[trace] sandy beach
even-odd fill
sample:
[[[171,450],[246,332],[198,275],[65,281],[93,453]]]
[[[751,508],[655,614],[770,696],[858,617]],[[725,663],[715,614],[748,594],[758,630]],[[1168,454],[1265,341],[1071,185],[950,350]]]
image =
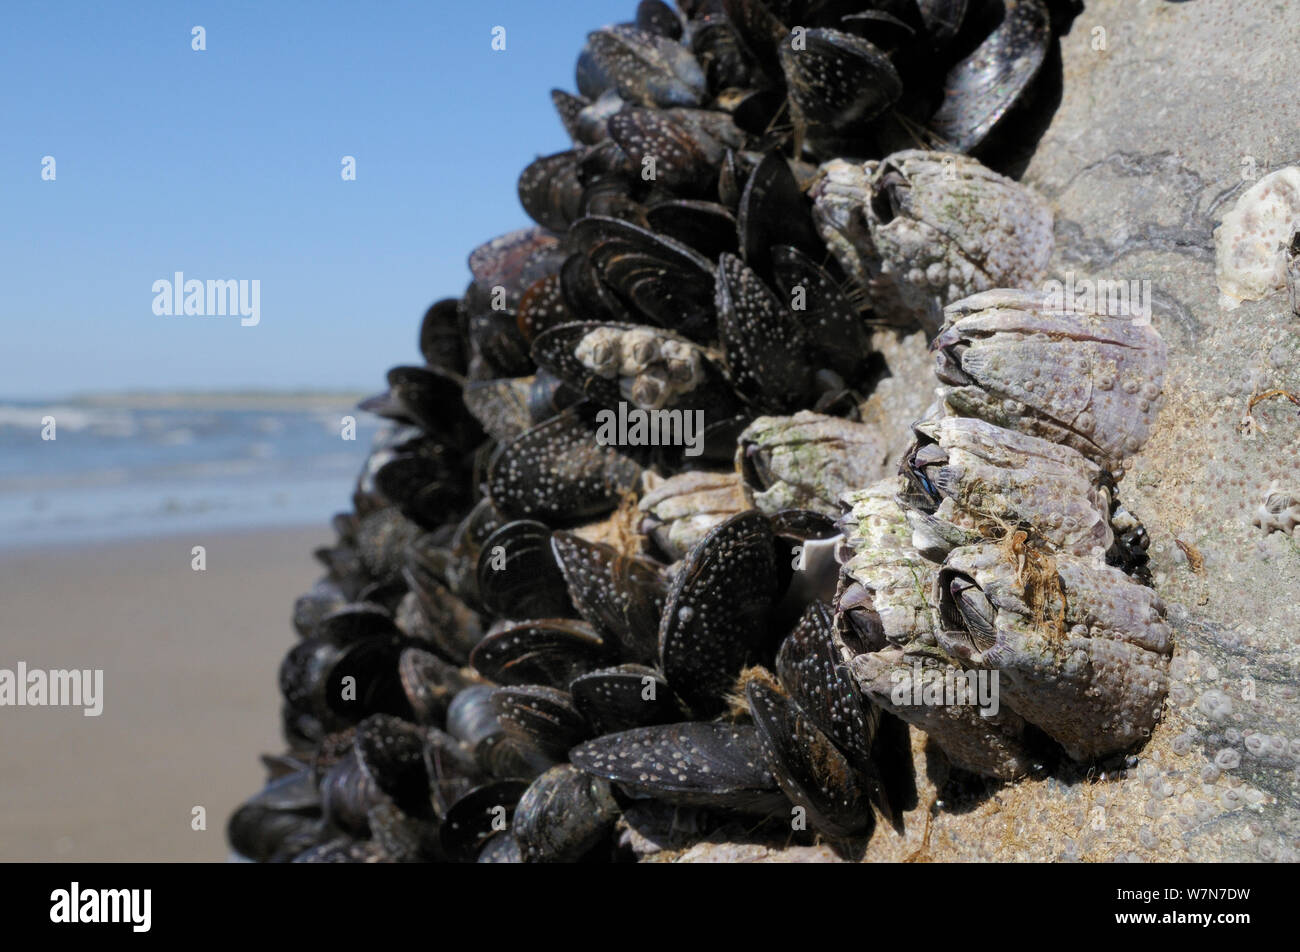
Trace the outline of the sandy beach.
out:
[[[190,535],[94,545],[0,552],[0,668],[103,668],[103,711],[99,717],[85,717],[81,708],[2,707],[0,720],[0,861],[224,861],[228,856],[223,827],[232,809],[265,780],[257,753],[279,749],[276,678],[279,659],[295,638],[290,622],[293,598],[322,573],[310,551],[329,541],[329,529],[324,527]],[[191,569],[191,547],[206,546],[206,572]],[[207,831],[191,830],[193,807],[206,808]]]

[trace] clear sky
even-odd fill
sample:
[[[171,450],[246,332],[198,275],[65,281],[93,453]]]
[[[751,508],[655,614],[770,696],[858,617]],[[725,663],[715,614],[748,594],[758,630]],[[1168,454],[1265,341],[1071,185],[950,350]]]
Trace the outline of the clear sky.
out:
[[[379,389],[389,365],[418,361],[416,334],[424,308],[439,297],[460,295],[469,279],[466,254],[480,242],[528,223],[515,194],[517,175],[530,160],[570,145],[548,97],[552,86],[574,91],[573,67],[587,30],[632,18],[636,0],[427,0],[423,2],[98,2],[0,3],[0,398],[41,398],[95,391],[138,389]],[[260,324],[242,327],[239,318],[167,317],[153,314],[153,283],[180,270],[188,278],[261,280]],[[356,158],[356,181],[344,182],[340,174],[345,154]],[[506,27],[506,51],[492,51],[492,27]],[[195,25],[206,28],[206,51],[191,49]],[[44,156],[55,157],[55,181],[41,179]]]

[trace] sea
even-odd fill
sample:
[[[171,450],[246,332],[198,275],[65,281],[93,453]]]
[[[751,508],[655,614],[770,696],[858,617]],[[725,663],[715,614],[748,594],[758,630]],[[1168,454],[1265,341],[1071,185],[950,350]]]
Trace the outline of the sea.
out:
[[[161,394],[85,397],[63,400],[0,400],[0,548],[106,541],[177,533],[327,524],[331,514],[349,509],[354,482],[384,421],[354,409],[360,394]],[[344,439],[346,416],[355,419],[355,439]]]

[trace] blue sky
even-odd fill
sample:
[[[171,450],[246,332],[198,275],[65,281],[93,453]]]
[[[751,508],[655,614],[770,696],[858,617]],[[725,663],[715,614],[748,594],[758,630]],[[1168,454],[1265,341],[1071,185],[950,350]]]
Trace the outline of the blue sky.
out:
[[[0,356],[0,398],[36,398],[128,389],[379,389],[387,366],[418,360],[415,338],[424,308],[439,297],[460,295],[468,279],[466,255],[478,243],[528,223],[514,191],[518,174],[530,160],[570,145],[548,99],[552,86],[574,91],[573,67],[587,30],[633,17],[635,0],[314,3],[4,3],[0,9]],[[261,324],[243,328],[238,318],[168,317],[154,315],[152,284],[180,270],[189,278],[261,280]],[[342,156],[356,156],[357,181],[340,179]],[[492,27],[506,27],[506,51],[491,50]],[[190,49],[195,24],[206,30],[206,51]],[[54,156],[57,179],[41,180],[42,158]]]

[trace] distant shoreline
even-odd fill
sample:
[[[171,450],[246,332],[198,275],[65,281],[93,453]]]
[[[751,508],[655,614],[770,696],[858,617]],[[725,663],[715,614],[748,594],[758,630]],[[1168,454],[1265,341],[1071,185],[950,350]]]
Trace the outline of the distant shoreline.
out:
[[[351,407],[369,395],[363,391],[276,391],[241,390],[237,391],[151,391],[77,394],[52,397],[1,398],[0,403],[44,406],[61,404],[82,407],[133,410],[185,409],[228,410],[234,409],[291,410],[334,409],[341,405]]]

